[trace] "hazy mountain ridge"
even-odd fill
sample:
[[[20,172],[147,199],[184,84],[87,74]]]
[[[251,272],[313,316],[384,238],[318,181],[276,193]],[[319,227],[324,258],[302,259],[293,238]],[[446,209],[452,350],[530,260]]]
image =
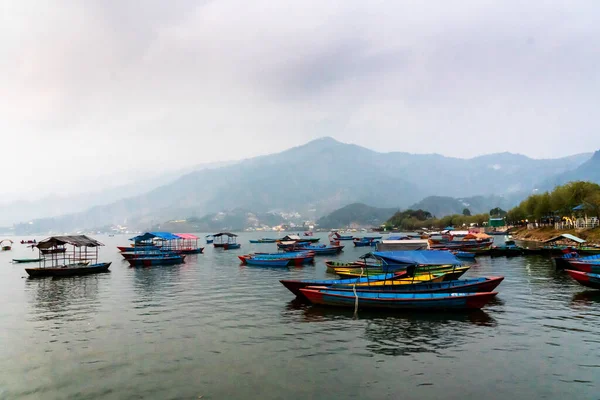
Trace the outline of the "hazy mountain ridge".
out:
[[[0,205],[0,225],[28,221],[34,219],[44,219],[71,214],[75,214],[107,204],[117,204],[128,198],[141,195],[181,178],[182,175],[191,171],[215,168],[234,163],[235,162],[221,162],[215,163],[202,164],[187,168],[159,173],[151,171],[139,180],[128,184],[122,184],[100,190],[65,196],[56,194],[31,201],[11,201]]]
[[[372,207],[362,203],[353,203],[334,211],[326,216],[320,218],[317,222],[318,228],[335,228],[358,227],[372,227],[380,226],[399,210],[398,208],[382,208]]]
[[[487,213],[492,209],[498,207],[507,210],[518,203],[516,200],[512,200],[499,196],[477,196],[462,198],[457,198],[442,196],[430,196],[410,206],[409,208],[415,210],[421,209],[429,212],[435,217],[440,218],[447,215],[462,214],[465,208],[469,209],[471,214],[476,214]]]
[[[428,196],[439,195],[461,198],[494,195],[525,197],[542,182],[552,177],[578,168],[591,157],[588,153],[552,160],[534,160],[525,156],[508,153],[494,154],[467,159],[452,158],[434,154],[418,155],[398,152],[380,153],[355,145],[341,143],[331,138],[322,138],[280,153],[244,160],[234,165],[188,173],[173,181],[141,195],[134,196],[109,204],[94,207],[84,212],[35,222],[35,226],[54,226],[62,232],[111,224],[134,224],[141,229],[152,222],[198,217],[223,210],[240,208],[260,213],[276,210],[299,212],[306,219],[315,219],[350,203],[364,203],[376,207],[406,207]]]

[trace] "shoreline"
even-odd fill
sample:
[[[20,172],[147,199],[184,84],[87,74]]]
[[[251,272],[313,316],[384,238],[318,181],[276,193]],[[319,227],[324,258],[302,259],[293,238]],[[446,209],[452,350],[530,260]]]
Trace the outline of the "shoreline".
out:
[[[534,229],[520,228],[510,233],[515,240],[535,242],[542,242],[562,234],[570,234],[583,239],[586,240],[586,245],[600,245],[600,228],[582,229],[557,230],[552,227],[543,227]]]

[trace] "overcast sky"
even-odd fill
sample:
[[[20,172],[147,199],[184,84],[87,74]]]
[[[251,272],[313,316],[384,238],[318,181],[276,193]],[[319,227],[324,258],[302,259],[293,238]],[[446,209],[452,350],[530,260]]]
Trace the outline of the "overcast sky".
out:
[[[7,197],[49,187],[48,178],[69,186],[81,176],[131,176],[156,169],[175,168],[208,162],[244,158],[278,151],[324,135],[382,151],[403,151],[465,157],[510,150],[534,157],[557,157],[600,148],[599,120],[600,90],[600,5],[599,1],[504,0],[410,1],[296,0],[135,1],[117,0],[5,0],[0,3],[0,165],[4,173],[0,194]]]

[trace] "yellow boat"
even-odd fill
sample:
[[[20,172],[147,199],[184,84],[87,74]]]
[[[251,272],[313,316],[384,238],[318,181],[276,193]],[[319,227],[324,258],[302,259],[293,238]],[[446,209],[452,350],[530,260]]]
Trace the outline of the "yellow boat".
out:
[[[365,276],[380,275],[386,273],[382,268],[364,268],[364,269],[353,267],[339,267],[334,269],[334,273],[346,277],[352,277]],[[452,265],[441,265],[443,266],[425,267],[417,267],[414,275],[419,275],[440,274],[455,271],[466,271],[470,267],[456,267]]]
[[[414,277],[408,278],[402,278],[382,280],[367,282],[356,284],[356,287],[363,286],[371,286],[380,281],[379,285],[383,285],[385,281],[386,282],[392,284],[389,282],[397,282],[393,285],[408,285],[416,283],[420,283],[443,282],[445,274],[433,274],[429,275],[418,275]],[[343,278],[350,278],[350,276],[339,274]]]

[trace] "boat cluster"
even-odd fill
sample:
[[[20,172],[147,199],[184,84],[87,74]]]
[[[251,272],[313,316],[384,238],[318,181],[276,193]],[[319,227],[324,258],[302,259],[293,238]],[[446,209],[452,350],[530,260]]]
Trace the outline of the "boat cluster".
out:
[[[298,297],[315,304],[359,308],[411,309],[477,309],[482,307],[498,294],[493,290],[503,281],[503,277],[483,277],[464,279],[458,279],[471,267],[463,265],[450,251],[408,250],[410,251],[390,251],[372,252],[355,262],[349,263],[326,262],[328,272],[334,273],[345,279],[321,280],[280,280],[282,284]]]

